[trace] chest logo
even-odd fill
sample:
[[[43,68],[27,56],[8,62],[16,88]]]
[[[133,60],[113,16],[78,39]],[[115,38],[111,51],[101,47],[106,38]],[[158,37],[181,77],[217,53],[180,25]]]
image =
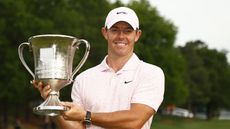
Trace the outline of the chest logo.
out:
[[[133,82],[131,81],[126,81],[123,83],[127,84]]]

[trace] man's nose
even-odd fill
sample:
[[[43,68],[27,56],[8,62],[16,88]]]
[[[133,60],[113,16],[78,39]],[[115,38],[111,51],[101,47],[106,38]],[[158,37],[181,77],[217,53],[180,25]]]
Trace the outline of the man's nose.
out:
[[[118,35],[120,38],[124,38],[125,36],[125,34],[123,30],[120,30],[118,34]]]

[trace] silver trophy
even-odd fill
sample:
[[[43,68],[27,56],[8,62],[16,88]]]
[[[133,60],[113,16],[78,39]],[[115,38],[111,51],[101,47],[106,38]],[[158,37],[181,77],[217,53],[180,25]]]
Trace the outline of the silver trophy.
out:
[[[86,40],[82,39],[78,39],[74,37],[65,35],[49,34],[45,34],[43,35],[39,35],[33,36],[29,38],[28,42],[21,43],[18,48],[19,57],[22,63],[28,71],[33,77],[34,80],[43,82],[44,85],[51,85],[51,91],[49,95],[45,101],[37,107],[33,108],[34,113],[41,115],[46,115],[53,116],[60,115],[62,111],[69,110],[64,106],[60,103],[59,96],[59,91],[64,87],[72,83],[74,75],[75,75],[85,62],[88,56],[90,48],[90,44]],[[86,46],[85,52],[82,59],[74,70],[72,70],[73,61],[76,49],[78,49],[81,43],[84,43]],[[32,50],[34,58],[34,71],[33,73],[26,63],[23,56],[23,48],[28,47]]]

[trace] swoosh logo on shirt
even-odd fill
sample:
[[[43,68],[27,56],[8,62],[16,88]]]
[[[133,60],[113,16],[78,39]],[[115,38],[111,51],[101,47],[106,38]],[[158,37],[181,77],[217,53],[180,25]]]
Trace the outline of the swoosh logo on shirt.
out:
[[[123,83],[127,84],[133,81],[126,81]]]

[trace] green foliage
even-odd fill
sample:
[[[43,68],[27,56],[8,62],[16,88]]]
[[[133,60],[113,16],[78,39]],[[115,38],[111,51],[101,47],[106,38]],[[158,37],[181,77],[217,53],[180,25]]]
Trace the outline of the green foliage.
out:
[[[175,40],[176,32],[177,34],[177,29],[170,21],[165,19],[161,16],[159,14],[156,8],[152,7],[148,1],[146,0],[140,0],[140,2],[136,1],[134,1],[129,5],[134,9],[135,9],[140,20],[140,29],[143,30],[143,31],[140,42],[147,46],[156,47],[154,48],[163,47],[172,48],[174,44]]]
[[[208,79],[208,75],[205,69],[205,66],[203,66],[203,61],[200,57],[200,56],[197,52],[199,49],[207,47],[202,43],[198,42],[195,43],[187,43],[185,47],[183,48],[182,46],[181,50],[187,62],[187,71],[186,82],[188,85],[190,93],[189,102],[194,101],[194,103],[204,102],[202,103],[204,103],[208,101],[207,95],[203,93],[207,93],[207,91],[206,91],[209,84]]]
[[[197,105],[205,105],[207,110],[207,113],[208,117],[212,117],[217,110],[218,112],[218,109],[223,108],[229,107],[230,102],[228,101],[226,97],[229,97],[228,93],[230,92],[229,88],[229,64],[228,64],[226,56],[224,52],[218,52],[217,50],[213,49],[208,49],[204,42],[198,40],[196,41],[192,41],[187,43],[185,47],[180,48],[187,62],[187,72],[186,81],[188,85],[189,89],[189,96],[188,105],[193,106],[190,108],[196,108]]]

